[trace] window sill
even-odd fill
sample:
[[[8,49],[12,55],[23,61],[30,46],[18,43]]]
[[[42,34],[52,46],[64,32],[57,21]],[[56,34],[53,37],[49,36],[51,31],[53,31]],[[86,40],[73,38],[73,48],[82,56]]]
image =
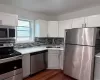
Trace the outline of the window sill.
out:
[[[15,44],[24,43],[34,43],[34,41],[23,41],[25,42],[20,41],[16,41]]]

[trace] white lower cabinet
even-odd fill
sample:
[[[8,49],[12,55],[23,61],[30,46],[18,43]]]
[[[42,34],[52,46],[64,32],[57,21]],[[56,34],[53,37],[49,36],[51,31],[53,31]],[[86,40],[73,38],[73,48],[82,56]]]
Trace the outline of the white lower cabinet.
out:
[[[63,66],[64,58],[64,50],[61,50],[60,53],[60,69],[63,70]]]
[[[48,50],[48,69],[63,69],[63,55],[61,50]]]
[[[23,78],[25,78],[29,76],[30,74],[30,54],[25,54],[24,56],[23,54],[22,61],[23,73]]]
[[[48,69],[59,69],[59,61],[58,54],[54,54],[50,53],[52,54],[48,54]]]

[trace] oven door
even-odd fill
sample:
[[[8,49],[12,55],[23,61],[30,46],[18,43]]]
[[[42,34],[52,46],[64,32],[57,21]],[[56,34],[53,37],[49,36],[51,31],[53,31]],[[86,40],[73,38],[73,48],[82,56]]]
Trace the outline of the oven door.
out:
[[[2,63],[0,63],[0,80],[6,80],[7,79],[7,80],[13,80],[13,79],[11,79],[11,78],[16,78],[14,80],[22,80],[20,78],[22,78],[22,59],[20,59],[21,57],[19,56],[18,57],[6,58],[5,59],[0,59],[0,62],[2,62]],[[19,79],[18,79],[19,76]],[[9,79],[10,78],[10,79]]]
[[[18,74],[12,77],[5,79],[3,80],[22,80],[22,76],[23,76],[21,72],[20,74]]]
[[[0,38],[8,38],[8,33],[7,35],[8,31],[7,33],[7,28],[0,28]]]

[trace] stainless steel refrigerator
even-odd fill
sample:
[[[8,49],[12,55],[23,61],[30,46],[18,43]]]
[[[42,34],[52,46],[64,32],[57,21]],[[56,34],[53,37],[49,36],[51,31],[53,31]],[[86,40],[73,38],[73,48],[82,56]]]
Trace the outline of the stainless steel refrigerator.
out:
[[[97,33],[97,30],[99,29],[95,28],[82,28],[78,29],[75,29],[67,30],[66,34],[65,45],[64,63],[64,73],[67,75],[79,80],[92,80],[93,78],[93,70],[95,50],[95,45]]]

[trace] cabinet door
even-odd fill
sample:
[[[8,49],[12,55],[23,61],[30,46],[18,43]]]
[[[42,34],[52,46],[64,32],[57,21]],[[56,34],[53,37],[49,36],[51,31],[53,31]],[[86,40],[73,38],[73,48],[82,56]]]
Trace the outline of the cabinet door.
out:
[[[48,21],[48,37],[58,37],[58,21]]]
[[[0,20],[2,21],[2,25],[12,26],[16,26],[14,27],[18,26],[18,15],[9,14],[5,13],[0,13]]]
[[[100,27],[100,15],[92,15],[94,16],[89,16],[85,18],[86,23],[86,27]]]
[[[72,25],[72,20],[66,20],[62,21],[59,21],[59,37],[65,37],[65,29],[71,29]]]
[[[63,70],[63,66],[64,58],[64,50],[63,50],[61,51],[60,52],[60,69]]]
[[[47,37],[47,36],[48,30],[47,32],[48,28],[48,22],[44,20],[36,20],[35,23],[35,37]]]
[[[85,18],[83,17],[81,18],[79,18],[73,19],[72,28],[81,28],[86,26],[84,26],[85,24]]]
[[[59,50],[48,50],[48,69],[60,69],[60,65],[59,62],[60,64],[59,60],[60,60],[59,54]]]
[[[23,78],[25,78],[29,76],[30,74],[30,54],[26,54],[24,55],[23,55],[22,59],[23,71]]]
[[[59,55],[58,54],[54,54],[50,53],[52,54],[48,54],[48,69],[59,69],[59,58],[58,60]]]

